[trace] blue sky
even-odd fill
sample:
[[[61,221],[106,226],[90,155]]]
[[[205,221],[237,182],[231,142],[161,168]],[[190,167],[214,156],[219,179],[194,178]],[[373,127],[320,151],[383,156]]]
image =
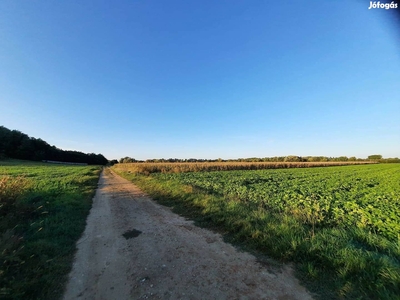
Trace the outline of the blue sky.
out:
[[[381,154],[385,157],[400,157],[400,31],[390,10],[368,9],[370,1],[172,1],[26,1],[4,0],[0,2],[0,125],[40,138],[60,148],[105,154],[110,160],[128,156],[138,159],[157,158],[228,158],[297,155],[350,156],[365,157],[371,154]]]

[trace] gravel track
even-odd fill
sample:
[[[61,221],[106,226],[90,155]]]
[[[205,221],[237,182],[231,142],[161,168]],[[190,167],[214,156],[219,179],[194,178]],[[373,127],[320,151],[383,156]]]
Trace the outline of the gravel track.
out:
[[[102,173],[84,233],[77,244],[77,252],[64,297],[65,300],[74,299],[215,299],[299,299],[303,300],[312,298],[305,288],[301,286],[293,275],[290,267],[259,263],[253,255],[239,251],[231,245],[224,242],[219,234],[194,226],[192,222],[172,213],[170,209],[156,203],[133,184],[107,169]]]

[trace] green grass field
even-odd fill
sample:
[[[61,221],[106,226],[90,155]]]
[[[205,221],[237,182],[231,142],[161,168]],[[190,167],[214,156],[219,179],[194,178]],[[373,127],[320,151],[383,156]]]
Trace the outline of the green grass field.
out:
[[[318,298],[333,299],[341,298],[354,299],[400,299],[400,164],[379,164],[377,165],[348,166],[302,169],[287,169],[244,171],[200,172],[167,174],[157,173],[146,176],[128,170],[120,171],[116,165],[115,170],[138,185],[161,203],[172,206],[177,212],[194,219],[200,224],[216,228],[227,235],[232,241],[263,254],[267,254],[281,261],[289,261],[295,263],[298,276]]]
[[[56,165],[24,161],[10,160],[0,161],[0,299],[57,299],[61,297],[68,274],[71,268],[76,243],[84,229],[87,215],[91,207],[92,199],[96,188],[101,167],[95,166],[74,166]]]

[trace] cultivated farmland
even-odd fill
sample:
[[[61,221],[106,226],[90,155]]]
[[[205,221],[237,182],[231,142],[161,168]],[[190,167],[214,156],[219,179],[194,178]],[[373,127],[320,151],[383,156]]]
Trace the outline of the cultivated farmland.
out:
[[[288,168],[308,168],[317,167],[338,166],[349,165],[372,164],[376,162],[370,161],[353,161],[343,162],[337,161],[339,162],[206,162],[160,163],[124,163],[116,165],[114,168],[124,172],[132,172],[146,175],[154,173],[181,173],[192,172],[215,171],[249,170],[277,169]]]
[[[74,166],[56,165],[25,161],[8,160],[10,161],[0,161],[0,299],[56,299],[61,296],[67,275],[70,270],[75,249],[75,243],[84,229],[86,217],[91,207],[92,197],[97,184],[100,168],[96,166]]]
[[[139,174],[135,167],[129,168],[127,163],[114,166],[116,171],[133,181],[162,203],[171,205],[181,213],[194,218],[203,224],[215,226],[229,234],[231,239],[281,260],[294,262],[301,277],[311,290],[318,293],[321,297],[377,299],[394,299],[400,295],[400,223],[400,164],[382,164],[317,168],[306,168],[174,173],[153,173],[147,176]],[[326,288],[320,289],[321,284]]]

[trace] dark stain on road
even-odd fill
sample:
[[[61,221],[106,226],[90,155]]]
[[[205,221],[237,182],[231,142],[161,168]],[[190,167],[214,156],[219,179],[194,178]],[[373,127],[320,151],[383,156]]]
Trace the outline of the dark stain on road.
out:
[[[130,230],[124,233],[123,236],[126,239],[134,238],[139,236],[142,232],[138,230],[134,229]]]

